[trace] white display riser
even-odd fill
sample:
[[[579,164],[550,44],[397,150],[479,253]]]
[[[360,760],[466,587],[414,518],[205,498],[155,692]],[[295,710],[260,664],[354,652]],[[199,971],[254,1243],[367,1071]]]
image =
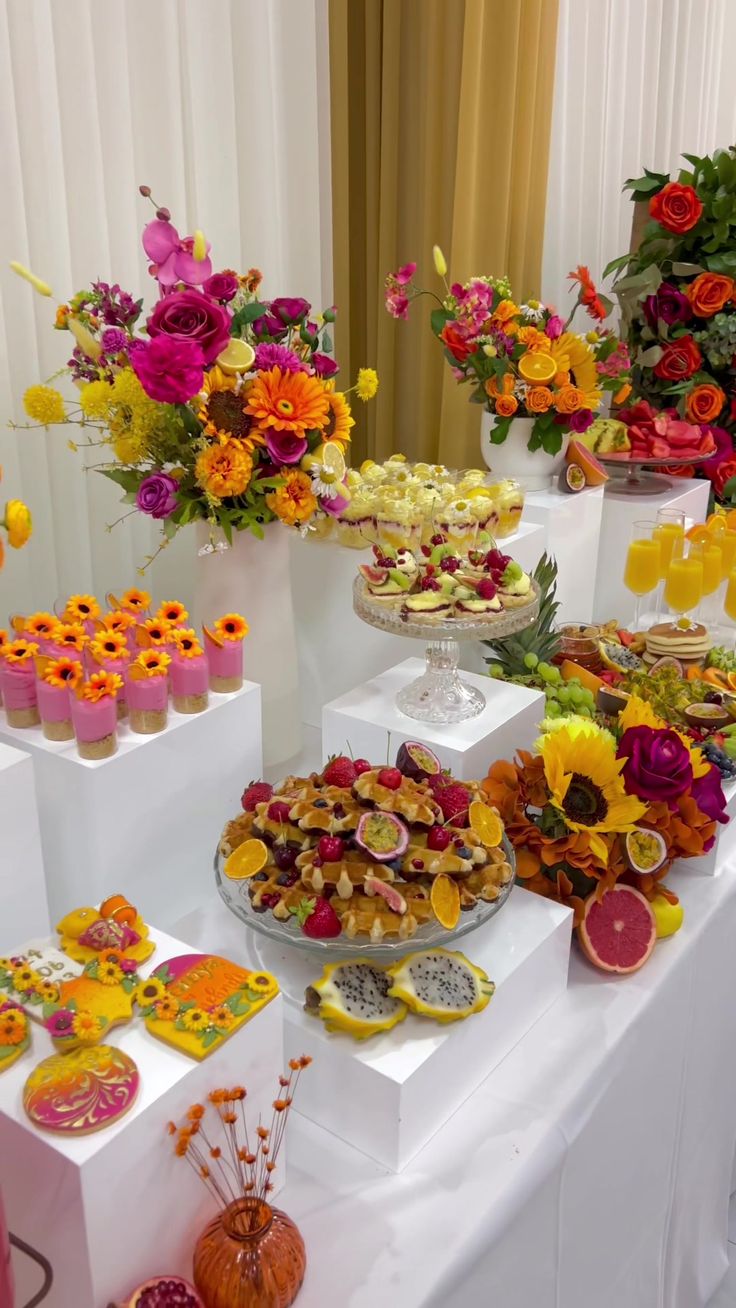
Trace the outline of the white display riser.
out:
[[[406,656],[416,645],[408,643],[407,638],[384,633],[366,624],[352,611],[352,588],[359,564],[370,561],[371,553],[343,547],[334,542],[311,542],[294,534],[291,538],[292,590],[296,620],[303,722],[320,726],[322,708],[328,701],[376,675]],[[498,544],[527,570],[533,570],[545,548],[546,532],[533,523],[522,522],[518,531]]]
[[[26,938],[47,935],[50,925],[32,761],[26,753],[0,743],[0,953],[5,954],[13,945]]]
[[[121,890],[140,910],[145,920],[159,922],[167,929],[175,918],[204,901],[212,889],[212,863],[217,835],[228,816],[237,809],[246,782],[262,775],[260,687],[249,681],[233,695],[211,695],[207,711],[187,716],[170,711],[166,730],[150,737],[133,733],[125,722],[120,723],[118,752],[109,759],[88,762],[77,755],[75,742],[47,742],[40,727],[22,730],[10,728],[0,710],[0,736],[30,754],[33,759],[49,909],[53,923],[76,906],[95,905],[110,894]],[[12,924],[17,939],[35,933]]]
[[[658,510],[674,510],[683,512],[690,523],[703,521],[706,516],[710,486],[709,481],[671,478],[673,489],[655,494],[633,495],[614,490],[609,483],[604,496],[593,619],[602,622],[615,618],[622,624],[632,621],[635,609],[635,598],[625,587],[623,581],[626,554],[634,522],[656,520]]]
[[[9,1229],[51,1261],[55,1282],[44,1308],[100,1308],[123,1299],[139,1282],[167,1272],[191,1278],[193,1245],[214,1211],[214,1203],[184,1160],[175,1157],[165,1124],[171,1120],[180,1124],[192,1103],[204,1102],[211,1089],[242,1084],[247,1088],[248,1121],[269,1120],[277,1081],[284,1065],[282,996],[278,996],[200,1063],[149,1035],[141,1018],[111,1032],[111,1041],[136,1061],[142,1081],[135,1105],[118,1123],[95,1133],[73,1137],[36,1130],[24,1113],[21,1093],[30,1070],[53,1051],[48,1035],[33,1022],[31,1049],[0,1078],[0,1181]],[[144,972],[173,956],[193,952],[193,946],[152,930],[157,949]],[[27,1302],[39,1276],[25,1258],[17,1258],[18,1304]],[[283,1165],[273,1176],[283,1185]]]
[[[711,851],[699,858],[678,860],[673,866],[672,871],[701,876],[714,876],[721,872],[727,862],[733,855],[736,848],[736,781],[724,783],[723,788],[727,803],[728,825],[717,825],[715,841]]]
[[[276,972],[284,995],[286,1057],[308,1054],[315,1060],[300,1085],[298,1111],[394,1172],[400,1172],[566,989],[573,915],[568,909],[516,887],[497,917],[457,941],[457,948],[485,971],[498,987],[487,1009],[467,1020],[444,1025],[409,1014],[396,1028],[361,1043],[342,1033],[328,1033],[321,1022],[303,1010],[305,988],[319,977],[323,963],[340,960],[339,944],[323,958],[281,945],[244,928],[224,905],[210,906],[196,917],[179,924],[204,949],[227,949],[229,956]]]
[[[589,621],[593,614],[601,525],[604,502],[604,489],[598,486],[573,495],[555,489],[526,492],[523,520],[540,524],[544,527],[547,553],[555,559],[558,567],[557,598],[560,603],[558,621]]]
[[[463,679],[480,689],[486,699],[486,707],[477,717],[455,724],[432,724],[416,721],[401,712],[395,702],[397,692],[416,678],[425,667],[421,659],[408,659],[325,705],[322,716],[323,748],[324,757],[351,751],[354,757],[364,757],[376,763],[393,762],[399,745],[412,740],[424,742],[436,752],[442,763],[458,778],[469,780],[485,777],[490,763],[498,759],[512,759],[518,749],[529,749],[538,735],[538,726],[544,715],[544,693],[470,673],[463,673]]]

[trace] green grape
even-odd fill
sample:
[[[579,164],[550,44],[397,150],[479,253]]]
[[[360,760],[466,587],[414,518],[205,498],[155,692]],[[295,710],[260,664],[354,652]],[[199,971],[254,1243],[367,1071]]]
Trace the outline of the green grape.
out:
[[[583,717],[592,717],[592,709],[585,705],[581,705],[577,710],[578,714]]]
[[[580,685],[573,682],[569,688],[570,702],[576,706],[582,704],[584,701],[584,693],[583,689]]]
[[[539,661],[538,655],[532,651],[530,651],[524,655],[524,663],[525,667],[532,671],[538,667]]]
[[[560,705],[555,701],[547,701],[546,706],[546,712],[547,716],[553,718],[562,716],[562,710]]]
[[[556,695],[560,704],[567,705],[572,702],[574,704],[571,691],[567,687],[563,686],[556,690]]]
[[[501,665],[497,664],[491,664],[488,669],[488,676],[495,678],[503,678],[503,669]]]

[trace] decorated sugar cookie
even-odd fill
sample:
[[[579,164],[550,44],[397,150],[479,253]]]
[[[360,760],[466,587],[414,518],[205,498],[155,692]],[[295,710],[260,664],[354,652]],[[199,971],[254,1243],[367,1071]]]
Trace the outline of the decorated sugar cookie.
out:
[[[59,986],[62,981],[73,979],[81,974],[82,967],[50,945],[42,943],[28,945],[8,957],[0,958],[0,1000],[4,996],[20,1005],[30,1017],[39,1022],[43,1021],[59,1000]]]
[[[155,945],[149,938],[149,929],[138,912],[122,895],[116,894],[104,901],[98,910],[91,907],[81,907],[66,915],[57,926],[61,947],[70,957],[82,963],[87,963],[104,950],[115,949],[139,963],[149,958],[154,951]]]
[[[22,1008],[12,1002],[1,1002],[0,1007],[0,1073],[16,1062],[29,1047],[31,1042],[30,1022]]]
[[[86,1134],[102,1129],[114,1123],[132,1108],[140,1083],[140,1075],[134,1060],[119,1049],[104,1044],[91,1048],[80,1048],[67,1055],[54,1054],[42,1061],[30,1074],[25,1084],[23,1098],[25,1112],[33,1123],[42,1129],[67,1134]]]
[[[94,1045],[107,1038],[111,1027],[129,1022],[133,1013],[133,994],[139,982],[135,960],[123,957],[118,950],[108,949],[85,965],[82,975],[59,985],[58,1001],[45,1014],[45,1024],[56,1049],[63,1053],[67,1053],[79,1047]]]
[[[221,957],[202,954],[189,954],[175,957],[158,966],[147,980],[140,982],[134,994],[150,1033],[196,1059],[203,1059],[269,1002],[278,992],[277,980],[268,973],[248,971]]]

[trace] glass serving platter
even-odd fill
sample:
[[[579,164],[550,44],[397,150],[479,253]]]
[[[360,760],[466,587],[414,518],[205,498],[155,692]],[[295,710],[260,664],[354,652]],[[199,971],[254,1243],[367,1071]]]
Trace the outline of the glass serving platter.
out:
[[[433,946],[453,948],[456,942],[494,917],[506,903],[515,881],[515,854],[509,841],[504,833],[501,846],[512,871],[509,881],[499,888],[499,896],[493,901],[480,900],[473,908],[462,912],[457,926],[450,931],[437,922],[421,925],[411,938],[404,940],[392,937],[375,943],[364,934],[353,938],[344,935],[322,940],[305,937],[294,917],[285,923],[274,917],[270,909],[263,912],[255,912],[251,905],[247,880],[237,881],[228,879],[223,872],[224,859],[218,849],[215,855],[214,868],[218,892],[230,911],[255,933],[277,944],[305,951],[329,961],[331,957],[343,958],[366,957],[390,960]]]
[[[664,475],[642,472],[643,468],[649,469],[683,467],[702,464],[712,458],[712,454],[687,458],[631,458],[623,456],[596,454],[595,458],[607,468],[617,470],[621,475],[611,478],[605,488],[606,492],[630,495],[660,493],[672,488],[672,481]]]

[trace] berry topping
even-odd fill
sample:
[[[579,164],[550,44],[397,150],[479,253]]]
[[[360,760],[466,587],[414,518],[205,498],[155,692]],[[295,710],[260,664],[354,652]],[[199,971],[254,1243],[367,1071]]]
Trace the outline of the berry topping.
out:
[[[491,549],[486,556],[486,566],[491,570],[500,570],[502,573],[510,561],[510,556],[507,556],[497,549]]]
[[[496,596],[497,588],[492,579],[488,578],[483,578],[479,583],[477,589],[477,594],[479,598],[486,600],[491,600]]]
[[[281,873],[277,880],[277,884],[286,888],[293,886],[299,879],[299,870],[293,867],[292,869]]]
[[[440,585],[433,577],[425,576],[421,582],[421,591],[438,591],[441,589]]]
[[[323,777],[325,784],[344,788],[351,787],[357,776],[355,765],[348,756],[340,755],[330,760],[324,772]]]
[[[427,844],[428,848],[436,852],[440,852],[446,849],[450,843],[451,839],[450,833],[444,826],[435,826],[429,830],[427,838]]]
[[[250,782],[241,798],[241,803],[243,810],[253,812],[255,810],[257,803],[267,802],[271,797],[273,793],[273,786],[264,781]]]
[[[289,819],[291,804],[280,800],[277,800],[269,804],[267,815],[270,820],[276,822],[287,822]]]
[[[416,870],[421,872],[424,868],[424,863],[421,859],[417,858],[411,861],[411,866]]]
[[[280,902],[280,895],[276,893],[266,893],[261,898],[261,905],[269,909],[275,908]]]
[[[431,537],[431,544],[436,547],[445,543],[445,538],[441,533],[437,533]]]
[[[440,562],[440,567],[443,572],[454,574],[460,568],[460,559],[453,555],[446,555]]]
[[[287,871],[294,867],[298,851],[294,846],[283,844],[274,844],[272,852],[275,865],[281,871]]]
[[[463,784],[445,776],[443,785],[437,785],[433,787],[435,800],[439,805],[446,821],[452,820],[456,826],[466,826],[468,822],[468,808],[472,797],[470,792]]]
[[[297,918],[304,934],[312,938],[332,938],[341,934],[341,921],[328,901],[323,897],[316,899],[303,899],[297,908],[290,910]]]
[[[398,790],[402,783],[403,778],[401,773],[397,767],[385,767],[380,770],[378,774],[377,780],[379,784],[391,790]]]
[[[339,836],[323,835],[318,842],[318,849],[319,855],[324,862],[338,862],[342,859],[344,852],[344,842]]]

